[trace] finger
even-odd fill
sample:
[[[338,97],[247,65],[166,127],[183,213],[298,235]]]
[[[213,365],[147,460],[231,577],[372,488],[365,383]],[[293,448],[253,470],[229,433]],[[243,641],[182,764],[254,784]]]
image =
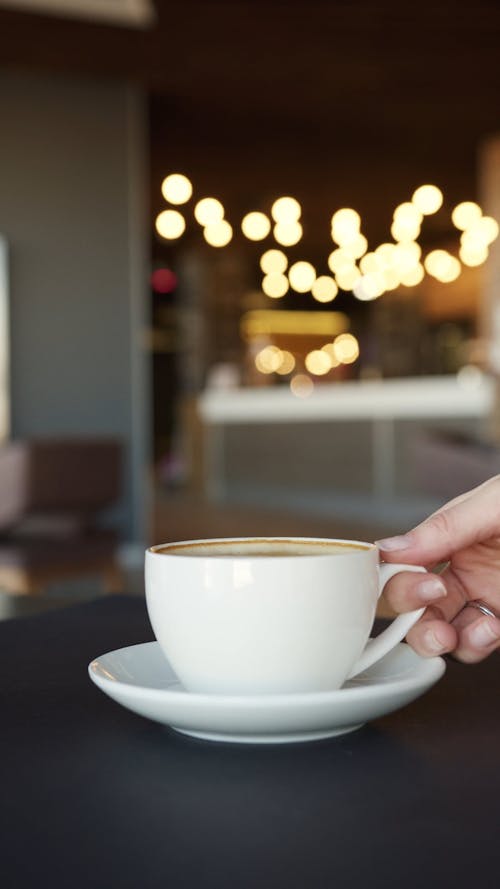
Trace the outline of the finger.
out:
[[[384,598],[395,612],[403,612],[410,611],[420,607],[439,602],[447,596],[447,589],[442,579],[437,575],[430,573],[425,575],[402,571],[389,580],[384,588]]]
[[[458,633],[456,628],[443,619],[438,608],[432,606],[426,611],[421,619],[412,627],[405,639],[417,653],[424,657],[431,657],[453,652],[458,643]]]
[[[379,548],[385,561],[398,561],[403,560],[411,564],[433,565],[447,560],[457,551],[499,533],[500,529],[500,515],[498,506],[500,491],[500,477],[496,476],[474,490],[451,501],[407,534],[378,541]]]
[[[458,642],[453,655],[459,660],[465,663],[478,663],[488,656],[500,646],[500,621],[496,618],[482,615],[477,618],[477,610],[470,608],[464,608],[453,622],[454,627],[458,633]]]

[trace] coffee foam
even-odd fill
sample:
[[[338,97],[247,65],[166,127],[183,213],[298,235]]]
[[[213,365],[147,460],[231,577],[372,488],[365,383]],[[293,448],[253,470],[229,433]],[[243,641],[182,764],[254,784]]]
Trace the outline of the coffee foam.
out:
[[[241,557],[287,557],[329,555],[342,555],[358,551],[367,551],[372,547],[360,543],[314,540],[305,540],[257,538],[242,540],[218,540],[167,544],[152,548],[153,553],[167,555],[176,555],[194,557],[224,557],[228,558]]]

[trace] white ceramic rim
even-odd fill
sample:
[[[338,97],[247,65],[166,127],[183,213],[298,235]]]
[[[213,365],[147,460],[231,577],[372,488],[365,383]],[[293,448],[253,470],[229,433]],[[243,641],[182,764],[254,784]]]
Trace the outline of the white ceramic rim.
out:
[[[301,537],[287,536],[267,536],[253,535],[244,537],[203,538],[190,540],[172,541],[162,544],[153,545],[146,550],[146,555],[161,556],[180,556],[180,553],[171,553],[159,550],[167,550],[175,547],[200,546],[206,544],[226,544],[255,542],[270,543],[309,543],[330,544],[351,545],[353,552],[346,552],[345,555],[352,555],[363,551],[370,552],[378,549],[376,543],[340,538]],[[238,554],[230,557],[236,559],[266,559],[266,555]],[[326,552],[322,553],[300,554],[300,558],[323,558],[334,554]],[[202,557],[213,559],[222,559],[227,560],[228,557],[220,554],[207,554]],[[273,560],[296,558],[296,556],[282,554],[278,556],[272,556]],[[182,557],[189,558],[189,553]]]

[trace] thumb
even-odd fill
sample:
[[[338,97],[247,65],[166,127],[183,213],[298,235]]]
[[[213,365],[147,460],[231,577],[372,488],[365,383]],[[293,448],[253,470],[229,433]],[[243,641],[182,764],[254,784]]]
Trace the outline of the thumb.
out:
[[[500,533],[500,476],[496,476],[473,490],[462,495],[446,504],[435,513],[406,534],[377,541],[381,554],[385,561],[402,561],[411,564],[433,564],[449,560],[453,554],[473,544],[487,539]]]

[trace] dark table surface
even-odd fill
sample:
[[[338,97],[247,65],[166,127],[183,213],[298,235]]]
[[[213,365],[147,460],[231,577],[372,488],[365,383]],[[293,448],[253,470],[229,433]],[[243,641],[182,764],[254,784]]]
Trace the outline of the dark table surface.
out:
[[[298,889],[398,887],[500,887],[500,663],[498,655],[473,668],[450,662],[444,678],[427,695],[400,711],[342,738],[302,745],[260,747],[221,745],[186,738],[120,708],[93,685],[87,675],[87,662],[106,651],[153,638],[142,599],[117,597],[0,625],[1,767],[0,882],[1,889],[63,889],[149,889],[230,889],[253,887]]]

